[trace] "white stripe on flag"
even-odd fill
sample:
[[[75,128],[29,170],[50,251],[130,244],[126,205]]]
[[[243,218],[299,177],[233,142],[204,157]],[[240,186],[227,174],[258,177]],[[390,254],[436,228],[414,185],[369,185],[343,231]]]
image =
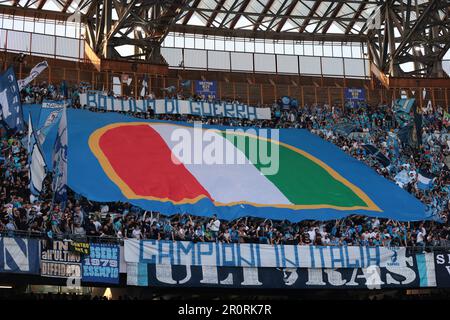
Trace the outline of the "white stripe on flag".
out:
[[[428,178],[427,178],[419,173],[418,176],[418,181],[422,183],[422,184],[429,185],[431,183],[432,179]]]
[[[46,175],[45,168],[45,162],[42,154],[38,147],[36,142],[33,146],[31,161],[30,165],[31,183],[33,187],[35,192],[40,193],[42,190],[42,184],[44,180]]]
[[[27,143],[27,152],[30,153],[31,153],[31,145],[32,141],[31,139],[33,131],[31,115],[31,113],[29,113],[28,122],[28,126]]]
[[[420,287],[434,287],[437,285],[436,278],[435,270],[434,255],[433,253],[421,253],[416,255],[417,268],[419,275]]]
[[[434,254],[432,253],[425,253],[425,261],[427,273],[427,282],[429,287],[434,287],[437,285],[436,278],[435,265]]]
[[[223,203],[228,203],[244,201],[259,204],[292,204],[272,182],[265,177],[254,165],[247,160],[245,164],[184,164],[189,171],[209,193],[215,201]],[[172,125],[158,124],[151,126],[163,139],[171,150],[181,142],[171,140],[172,131],[177,128],[188,130],[191,138],[191,154],[194,159],[194,128],[190,127],[177,127]],[[246,159],[245,155],[230,142],[219,134],[215,133],[215,139],[221,139],[224,146],[224,150],[234,150],[235,154],[235,159]],[[205,146],[211,142],[204,142]]]

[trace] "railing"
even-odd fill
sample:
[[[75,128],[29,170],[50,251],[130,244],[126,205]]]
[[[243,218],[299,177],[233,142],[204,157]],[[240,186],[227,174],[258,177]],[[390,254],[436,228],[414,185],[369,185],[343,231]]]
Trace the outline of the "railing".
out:
[[[123,239],[115,237],[109,236],[92,236],[73,234],[53,234],[52,239],[55,240],[70,240],[79,242],[100,243],[113,243],[123,245]],[[16,237],[34,239],[49,239],[46,233],[42,232],[36,232],[19,230],[13,231],[0,231],[0,237]],[[411,254],[427,252],[443,252],[450,253],[450,242],[446,245],[442,245],[432,246],[428,245],[422,246],[400,246],[406,248],[408,253]]]
[[[123,244],[123,239],[115,237],[109,236],[91,236],[75,234],[63,233],[61,234],[53,234],[52,237],[53,240],[70,240],[80,242],[103,243],[112,243]],[[0,231],[0,237],[12,237],[34,239],[49,239],[47,233],[41,232],[28,231],[20,230],[11,231],[7,230],[2,230],[4,231]]]

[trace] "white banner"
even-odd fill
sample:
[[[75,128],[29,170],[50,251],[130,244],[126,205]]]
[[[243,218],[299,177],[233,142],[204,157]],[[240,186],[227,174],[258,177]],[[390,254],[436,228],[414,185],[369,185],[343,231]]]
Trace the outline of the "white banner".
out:
[[[44,100],[42,104],[42,108],[46,108],[57,109],[64,107],[67,107],[69,103],[65,100],[52,101],[50,100]]]
[[[389,267],[394,266],[402,267],[406,266],[406,248],[386,247],[328,246],[268,245],[264,244],[248,244],[201,242],[142,240],[127,239],[124,246],[125,254],[125,262],[130,263],[137,263],[175,265],[247,267],[306,268],[366,268],[370,266]]]
[[[203,116],[236,118],[253,120],[258,119],[271,119],[271,112],[270,108],[261,108],[250,106],[244,104],[230,103],[217,103],[202,101],[181,100],[175,99],[150,99],[138,100],[132,99],[124,100],[105,95],[103,93],[94,91],[80,94],[80,102],[82,106],[86,105],[89,108],[98,108],[111,111],[140,112],[145,112],[152,109],[157,114],[185,114]]]

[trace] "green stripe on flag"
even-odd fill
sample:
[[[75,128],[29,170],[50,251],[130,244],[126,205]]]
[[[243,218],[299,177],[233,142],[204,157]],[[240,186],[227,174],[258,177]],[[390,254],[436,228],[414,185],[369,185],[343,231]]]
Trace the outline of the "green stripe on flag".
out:
[[[279,169],[277,173],[273,175],[264,175],[295,205],[326,205],[342,207],[352,207],[357,206],[364,207],[368,207],[366,203],[351,189],[340,181],[337,180],[319,164],[299,153],[280,144],[279,147]],[[273,141],[269,143],[256,137],[245,135],[245,136],[223,132],[222,135],[231,142],[254,164],[256,168],[260,171],[265,167],[269,167],[269,165],[261,164],[261,160],[259,156],[256,162],[250,154],[250,143],[257,144],[258,155],[261,142],[267,145],[267,152],[270,158],[274,145]],[[245,139],[245,143],[238,142],[239,139]]]

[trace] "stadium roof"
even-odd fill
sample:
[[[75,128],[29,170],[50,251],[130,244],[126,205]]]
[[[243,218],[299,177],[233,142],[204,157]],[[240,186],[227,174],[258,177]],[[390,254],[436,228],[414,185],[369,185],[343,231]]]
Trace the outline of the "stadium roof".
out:
[[[143,3],[173,2],[179,13],[171,22],[170,30],[180,32],[245,37],[282,38],[298,39],[300,34],[303,40],[313,36],[318,40],[359,41],[364,40],[364,35],[368,18],[384,2],[379,0],[335,0],[331,1],[293,0],[198,0],[160,1],[148,0],[140,1],[126,0],[126,4],[133,4],[137,6]],[[91,0],[0,0],[1,5],[46,11],[50,11],[72,14],[78,10],[84,15],[92,14],[98,3],[103,1]],[[117,20],[118,14],[113,9],[112,19]],[[117,3],[124,2],[112,0],[114,9]]]
[[[160,59],[160,46],[168,32],[224,36],[224,37],[302,40],[314,41],[363,42],[368,44],[371,59],[382,72],[390,75],[427,76],[442,77],[442,58],[450,48],[450,6],[448,0],[252,0],[0,0],[0,13],[23,15],[51,19],[75,21],[77,14],[86,25],[86,38],[89,44],[100,57],[111,58],[140,59],[158,63]],[[125,45],[135,47],[134,54],[124,57],[118,53],[117,48]],[[406,63],[413,64],[414,73],[407,73],[400,67]]]
[[[229,30],[233,30],[270,32],[268,37],[274,33],[286,32],[287,33],[353,35],[361,35],[364,31],[364,27],[368,19],[378,6],[380,1],[375,0],[361,1],[346,1],[342,0],[334,1],[300,1],[276,0],[195,0],[191,9],[187,10],[177,21],[177,30],[197,30],[192,26]],[[236,35],[243,34],[251,34],[248,32],[236,32]]]

